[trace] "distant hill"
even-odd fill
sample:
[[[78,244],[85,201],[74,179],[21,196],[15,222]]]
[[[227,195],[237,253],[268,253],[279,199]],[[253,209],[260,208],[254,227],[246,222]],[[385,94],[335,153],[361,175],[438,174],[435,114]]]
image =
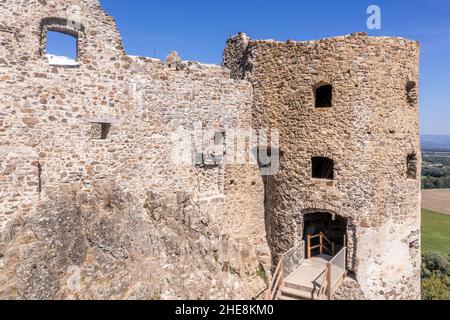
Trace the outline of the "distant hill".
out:
[[[422,147],[423,149],[432,150],[446,150],[450,151],[450,136],[446,135],[422,135],[421,138]]]

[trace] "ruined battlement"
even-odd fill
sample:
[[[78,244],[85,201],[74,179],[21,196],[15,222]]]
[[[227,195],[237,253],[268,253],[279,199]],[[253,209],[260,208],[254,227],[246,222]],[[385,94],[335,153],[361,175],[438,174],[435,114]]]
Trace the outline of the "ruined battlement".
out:
[[[132,61],[132,72],[134,75],[145,74],[150,74],[156,72],[165,73],[175,75],[203,78],[213,78],[233,80],[230,74],[230,70],[219,65],[205,64],[194,61],[182,61],[180,57],[179,60],[174,62],[169,59],[165,61],[154,58],[134,56],[128,56],[126,57]],[[239,82],[243,83],[245,81],[240,81],[236,78],[234,82]],[[176,51],[171,53],[177,55]]]

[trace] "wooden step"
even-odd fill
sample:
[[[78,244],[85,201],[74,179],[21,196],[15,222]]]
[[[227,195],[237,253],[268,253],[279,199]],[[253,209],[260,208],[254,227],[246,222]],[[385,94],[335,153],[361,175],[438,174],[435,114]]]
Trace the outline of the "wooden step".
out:
[[[286,282],[285,285],[286,288],[290,288],[291,289],[300,291],[305,292],[311,294],[316,290],[319,289],[316,287],[315,289],[313,286],[309,286],[298,284]]]
[[[281,294],[278,294],[277,300],[284,301],[297,301],[301,299],[291,297],[285,296]]]
[[[301,290],[294,289],[289,287],[284,286],[280,288],[279,297],[280,300],[311,300],[318,299],[318,296],[315,292],[314,294],[310,292]]]
[[[279,295],[277,298],[277,300],[282,301],[303,301],[301,300],[305,301],[310,300],[312,299],[302,298],[299,297],[297,298],[288,297],[283,295]]]
[[[284,285],[293,289],[301,290],[306,291],[312,294],[314,291],[318,290],[323,282],[326,270],[326,260],[322,260],[321,258],[316,258],[305,261],[303,265],[284,280]]]
[[[312,294],[320,289],[321,285],[323,282],[325,276],[325,272],[323,272],[316,280],[312,280],[308,282],[303,282],[305,281],[299,282],[295,282],[285,281],[285,287],[289,287],[289,288],[307,292],[311,294]]]

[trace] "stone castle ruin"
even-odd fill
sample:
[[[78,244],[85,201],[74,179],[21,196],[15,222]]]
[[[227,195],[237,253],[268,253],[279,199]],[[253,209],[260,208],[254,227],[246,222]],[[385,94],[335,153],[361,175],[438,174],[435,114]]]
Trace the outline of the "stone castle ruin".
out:
[[[183,61],[173,52],[166,61],[126,55],[114,19],[104,12],[97,0],[0,1],[0,299],[217,299],[306,298],[294,282],[310,273],[297,271],[324,260],[324,269],[314,276],[309,298],[358,299],[420,299],[420,150],[418,116],[418,83],[419,43],[400,38],[370,37],[362,33],[315,41],[255,41],[241,33],[227,40],[222,66]],[[69,61],[46,55],[47,34],[52,30],[76,38],[77,60]],[[254,139],[252,132],[267,132],[268,139]],[[229,161],[238,152],[244,155],[243,161]],[[190,161],[178,162],[180,153]],[[249,133],[240,145],[241,132]]]

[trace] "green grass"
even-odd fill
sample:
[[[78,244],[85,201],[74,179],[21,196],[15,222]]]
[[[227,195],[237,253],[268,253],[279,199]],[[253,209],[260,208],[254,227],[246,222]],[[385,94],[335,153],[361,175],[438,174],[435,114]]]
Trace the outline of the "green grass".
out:
[[[431,252],[437,252],[446,255],[450,254],[450,215],[440,213],[425,209],[422,209],[422,253]]]

